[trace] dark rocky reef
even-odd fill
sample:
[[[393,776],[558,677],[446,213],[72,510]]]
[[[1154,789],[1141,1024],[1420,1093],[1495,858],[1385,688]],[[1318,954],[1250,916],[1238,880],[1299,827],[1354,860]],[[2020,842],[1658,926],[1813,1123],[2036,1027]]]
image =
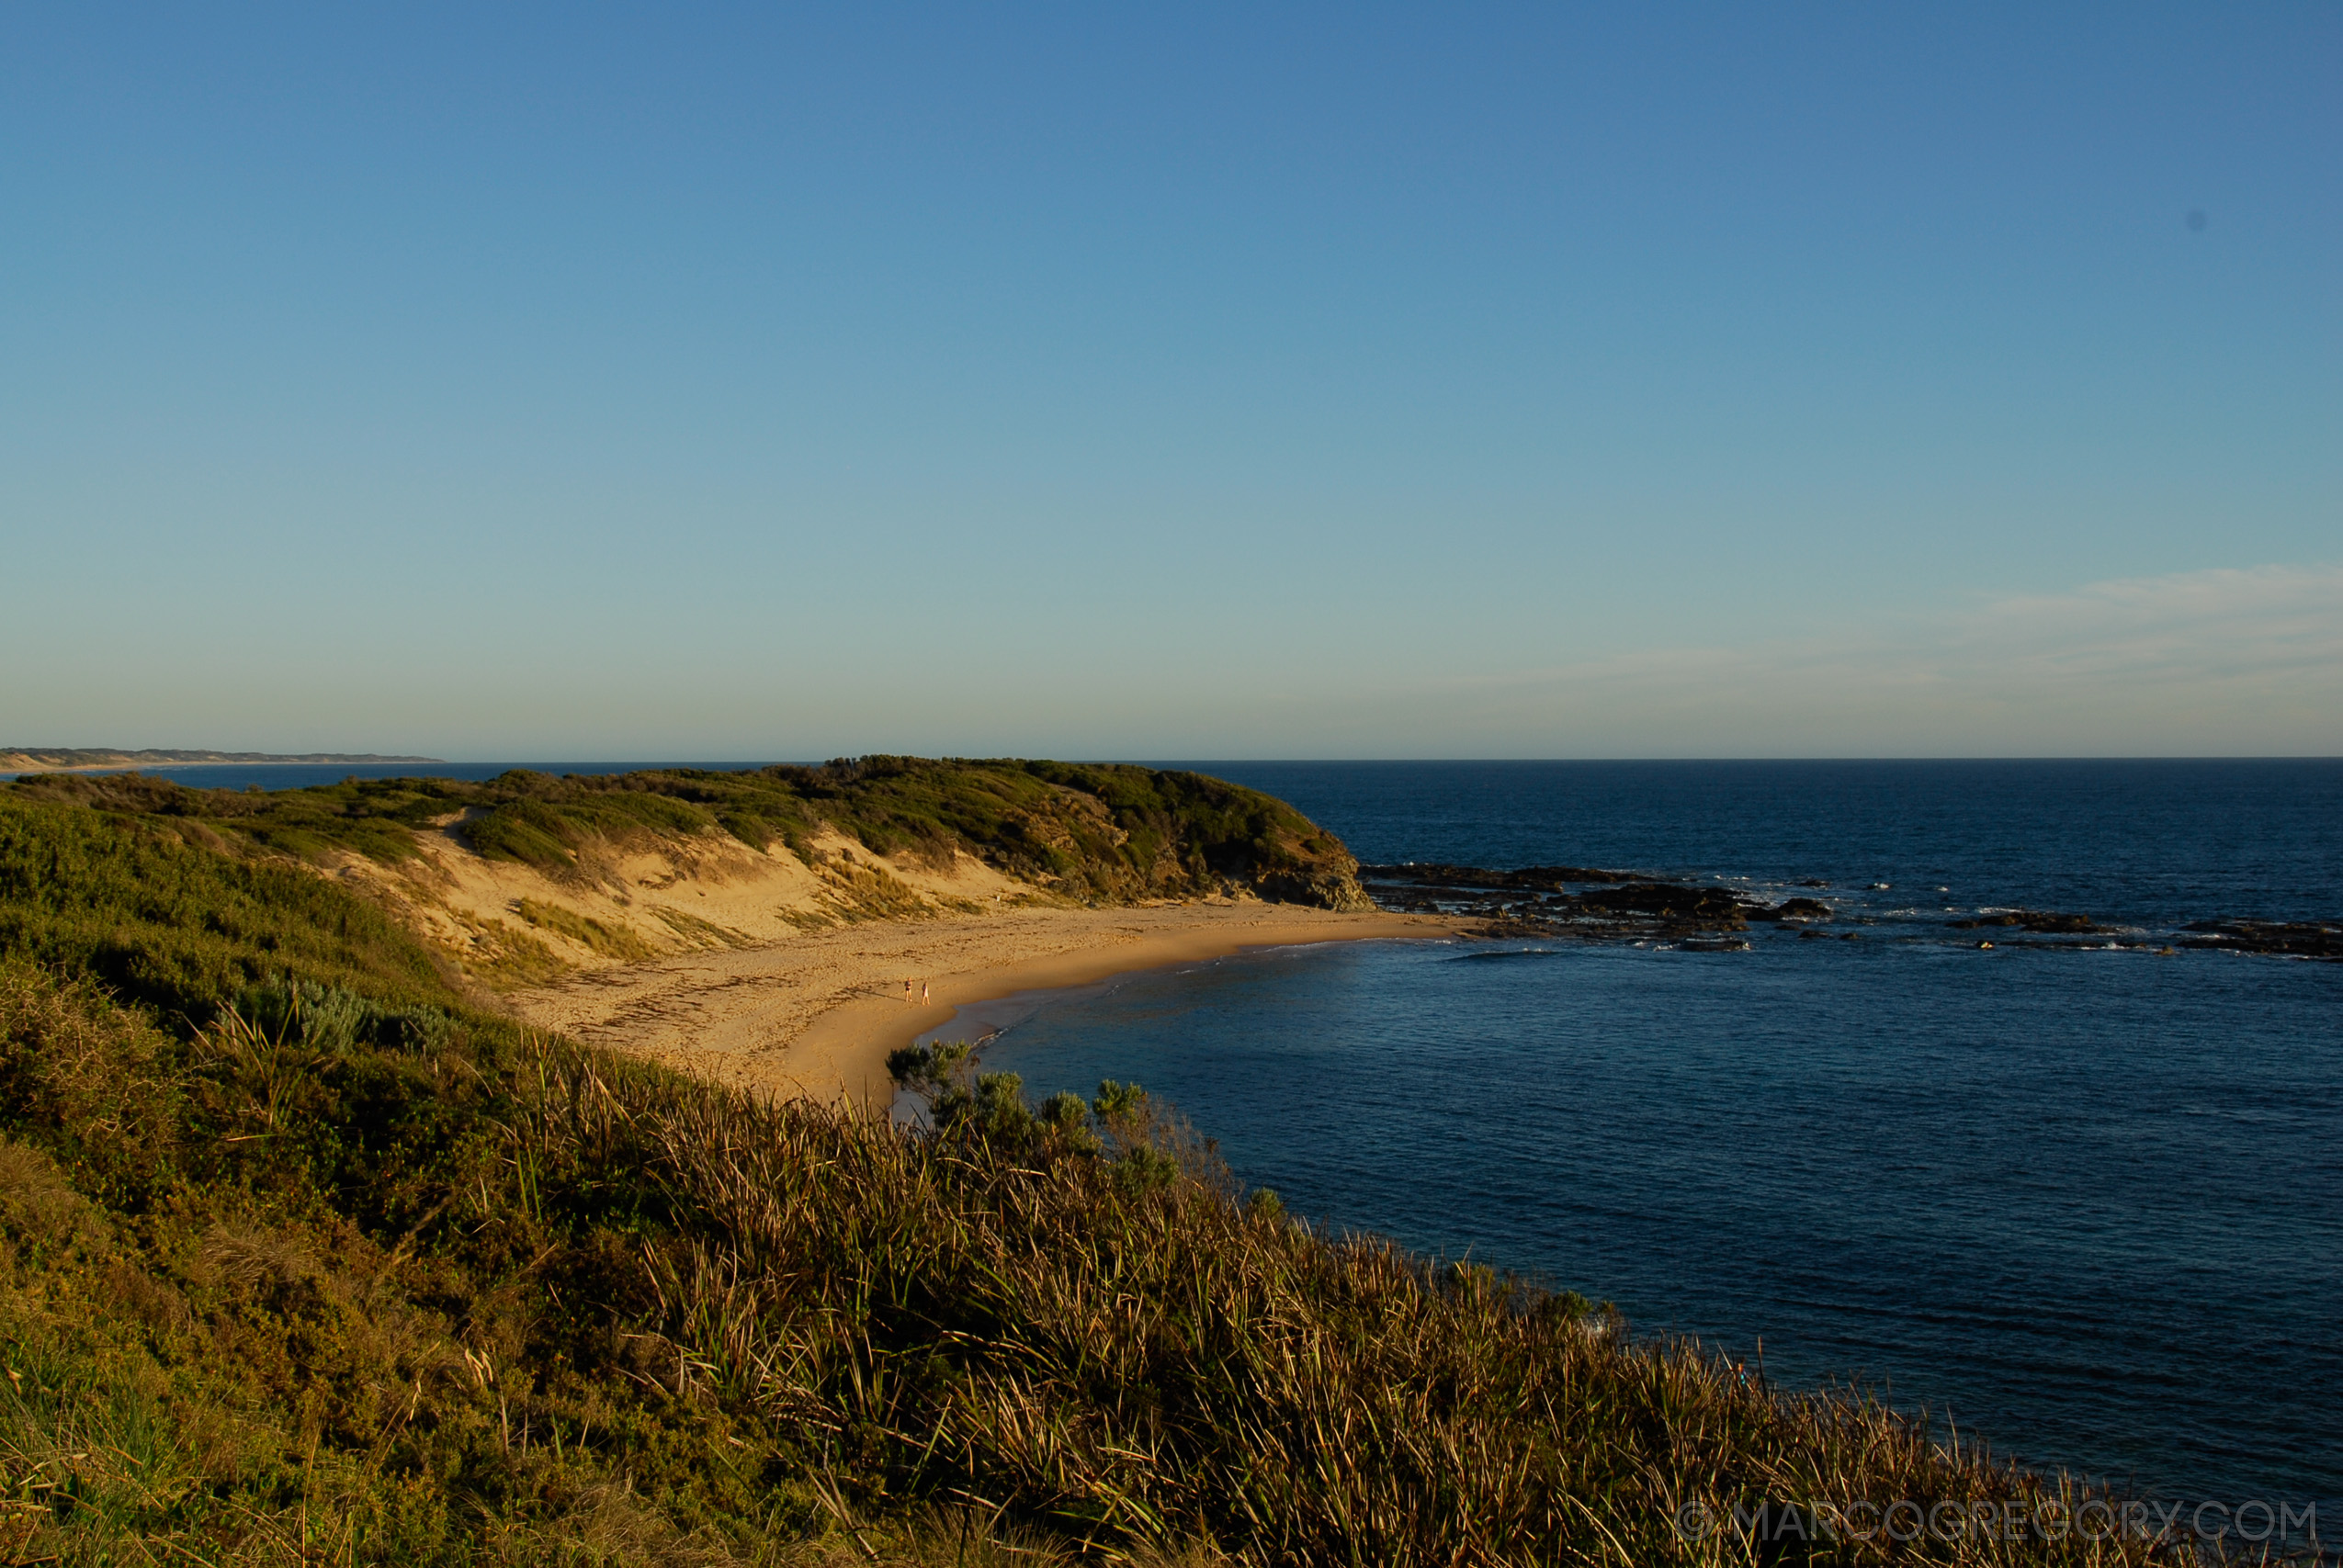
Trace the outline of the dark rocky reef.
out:
[[[1477,934],[1503,937],[1553,936],[1601,941],[1665,938],[1696,945],[1722,943],[1726,934],[1747,930],[1749,922],[1822,920],[1832,917],[1828,905],[1800,897],[1775,907],[1724,887],[1669,883],[1622,871],[1572,866],[1536,866],[1507,871],[1440,863],[1362,865],[1359,875],[1369,896],[1383,908],[1467,915],[1488,922]]]
[[[2019,929],[2034,933],[2089,933],[2102,930],[2090,918],[2079,914],[2039,911],[2018,908],[1948,922],[1952,930],[1973,930],[1998,928]]]
[[[2198,949],[2220,950],[2343,961],[2343,925],[2308,922],[2272,922],[2245,919],[2199,920],[2183,929],[2190,934],[2181,937],[2178,945]]]
[[[1647,882],[1595,890],[1578,896],[1578,908],[1583,915],[1618,919],[1647,919],[1686,928],[1734,930],[1744,929],[1752,906],[1728,889]]]
[[[1774,907],[1754,906],[1748,912],[1746,918],[1752,920],[1770,921],[1828,921],[1833,919],[1834,911],[1827,905],[1818,900],[1803,897],[1794,897]]]
[[[1683,885],[1615,869],[1550,865],[1502,870],[1443,863],[1370,864],[1357,868],[1365,895],[1379,908],[1466,918],[1482,922],[1472,933],[1491,938],[1564,938],[1590,942],[1662,940],[1691,949],[1726,949],[1748,946],[1736,936],[1754,924],[1805,928],[1798,933],[1806,939],[1827,934],[1811,928],[1846,919],[1828,903],[1804,895],[1766,902],[1722,885]],[[1980,945],[2046,949],[2102,945],[2109,935],[2122,936],[2128,944],[2149,945],[2163,941],[2130,927],[2108,927],[2087,914],[2012,908],[1944,920],[1941,930],[1997,935]],[[2200,919],[2170,940],[2179,947],[2343,961],[2343,924],[2245,919]],[[1874,933],[1926,942],[1935,918],[1905,910]],[[1879,921],[1856,911],[1850,923],[1871,927]],[[1852,930],[1827,933],[1855,942],[1862,934]],[[1815,888],[1831,885],[1814,877],[1798,885]],[[2099,937],[2101,943],[2057,940]]]
[[[1590,868],[1556,865],[1525,867],[1508,871],[1441,863],[1409,863],[1401,864],[1360,865],[1359,874],[1363,881],[1389,886],[1408,886],[1450,892],[1501,890],[1558,892],[1572,885],[1632,883],[1639,880],[1633,873]]]

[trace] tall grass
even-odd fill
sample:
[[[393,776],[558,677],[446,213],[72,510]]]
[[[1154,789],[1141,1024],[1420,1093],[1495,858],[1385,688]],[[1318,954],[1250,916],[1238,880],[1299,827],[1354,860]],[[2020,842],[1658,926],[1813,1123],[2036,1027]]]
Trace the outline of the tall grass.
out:
[[[1056,1554],[1277,1563],[1748,1562],[1751,1549],[1727,1530],[1686,1540],[1684,1511],[1863,1499],[2041,1504],[2056,1486],[1962,1452],[1907,1418],[1859,1399],[1788,1395],[1694,1347],[1637,1343],[1580,1302],[1362,1237],[1330,1237],[1238,1196],[1127,1092],[1074,1117],[1033,1112],[1000,1079],[924,1135],[838,1109],[762,1102],[567,1045],[329,991],[260,992],[185,1041],[141,1026],[93,992],[17,965],[0,971],[7,1144],[0,1144],[10,1391],[0,1394],[0,1483],[30,1552],[241,1556],[243,1561],[779,1561],[798,1551],[929,1551],[945,1515]],[[1901,1560],[1977,1562],[2150,1562],[2148,1545],[1921,1540]]]
[[[657,1334],[674,1349],[673,1387],[797,1430],[803,1461],[870,1497],[940,1495],[987,1514],[1030,1519],[1093,1551],[1189,1539],[1263,1563],[1728,1562],[1748,1560],[1728,1530],[1691,1541],[1678,1521],[1816,1502],[2045,1506],[2061,1487],[1957,1450],[1917,1423],[1863,1399],[1788,1395],[1695,1346],[1634,1343],[1584,1304],[1466,1267],[1442,1267],[1374,1237],[1332,1238],[1251,1205],[1191,1173],[1126,1180],[1138,1146],[1112,1158],[1044,1118],[1006,1145],[974,1116],[931,1138],[806,1104],[764,1105],[690,1089],[643,1100],[609,1089],[583,1061],[563,1066],[565,1138],[635,1159],[691,1222],[644,1247]],[[2135,1561],[2149,1553],[1964,1540],[1907,1554],[1951,1562]]]

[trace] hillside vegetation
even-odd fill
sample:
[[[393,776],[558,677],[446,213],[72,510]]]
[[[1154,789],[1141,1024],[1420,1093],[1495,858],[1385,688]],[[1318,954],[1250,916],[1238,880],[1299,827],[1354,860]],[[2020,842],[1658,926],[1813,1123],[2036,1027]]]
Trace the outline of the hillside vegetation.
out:
[[[311,862],[347,851],[390,864],[416,855],[416,833],[455,820],[458,835],[480,855],[560,874],[586,874],[606,849],[720,833],[757,852],[785,844],[803,857],[818,833],[832,829],[880,855],[948,863],[956,852],[1070,897],[1117,901],[1241,890],[1267,899],[1356,908],[1369,908],[1355,881],[1355,863],[1338,840],[1273,797],[1201,774],[1126,765],[868,757],[812,767],[775,766],[750,772],[675,770],[563,778],[518,770],[482,784],[444,779],[349,780],[336,785],[269,793],[194,789],[134,775],[34,775],[13,786],[18,796],[74,802],[184,828],[206,843],[243,845]]]
[[[437,957],[364,900],[310,873],[230,851],[234,817],[87,807],[12,791],[0,801],[0,1562],[752,1563],[1722,1563],[1834,1560],[1695,1523],[1806,1500],[2041,1505],[2061,1495],[1862,1401],[1786,1397],[1744,1370],[1682,1347],[1637,1344],[1583,1300],[1294,1224],[1266,1194],[1240,1194],[1195,1134],[1127,1085],[1040,1108],[949,1051],[899,1062],[937,1111],[923,1134],[804,1103],[768,1105],[468,1011]],[[1961,1534],[1893,1547],[1897,1562],[2148,1562],[2145,1546]],[[578,791],[530,820],[576,829],[572,810],[722,807],[643,790]],[[1878,1533],[1835,1560],[1887,1561]],[[497,807],[546,798],[512,784]]]
[[[1107,906],[1205,897],[1258,898],[1351,910],[1371,909],[1344,846],[1278,800],[1199,774],[1125,766],[1022,761],[945,761],[884,757],[740,772],[678,770],[560,778],[518,770],[482,783],[428,778],[363,781],[282,792],[202,790],[135,775],[38,774],[0,791],[0,798],[67,804],[151,827],[156,838],[336,879],[357,890],[424,942],[454,978],[498,991],[545,985],[575,969],[637,964],[681,952],[772,943],[821,926],[1054,905]]]
[[[386,1000],[453,1005],[457,998],[447,967],[386,913],[293,864],[225,851],[226,843],[190,818],[141,817],[47,802],[22,787],[0,794],[0,955],[31,962],[53,973],[89,976],[159,1018],[207,1022],[223,1001],[263,981],[289,978],[352,987]],[[143,793],[168,806],[175,797],[151,785]],[[127,794],[143,781],[104,781]]]

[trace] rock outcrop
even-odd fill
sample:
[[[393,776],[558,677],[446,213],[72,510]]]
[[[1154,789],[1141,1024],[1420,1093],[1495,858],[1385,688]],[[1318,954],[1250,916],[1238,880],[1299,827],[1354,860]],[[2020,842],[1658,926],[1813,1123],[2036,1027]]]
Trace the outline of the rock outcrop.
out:
[[[2178,944],[2188,948],[2232,951],[2329,960],[2343,960],[2343,924],[2318,922],[2274,922],[2247,919],[2224,919],[2192,922]]]
[[[1412,911],[1466,914],[1487,920],[1486,934],[1564,936],[1590,940],[1666,938],[1681,941],[1712,938],[1746,930],[1748,921],[1789,918],[1759,901],[1727,888],[1671,883],[1623,871],[1568,866],[1538,866],[1508,871],[1441,863],[1364,865],[1359,874],[1368,894],[1379,907]],[[1796,899],[1793,903],[1828,910],[1816,900]]]
[[[2036,933],[2076,934],[2095,932],[2102,929],[2088,917],[2081,914],[2039,911],[2017,908],[1947,922],[1952,929],[1967,931],[1994,928],[2016,929]]]

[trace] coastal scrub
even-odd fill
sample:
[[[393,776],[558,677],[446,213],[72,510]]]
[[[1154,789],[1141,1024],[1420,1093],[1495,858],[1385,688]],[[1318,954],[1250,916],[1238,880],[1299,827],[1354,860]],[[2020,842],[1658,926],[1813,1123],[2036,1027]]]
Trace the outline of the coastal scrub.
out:
[[[1372,908],[1355,882],[1356,863],[1338,840],[1273,797],[1198,773],[1123,765],[867,756],[809,767],[785,765],[735,772],[682,769],[558,777],[520,769],[481,783],[436,778],[345,781],[338,784],[266,793],[194,789],[137,775],[46,774],[21,779],[6,792],[18,800],[79,804],[209,845],[314,862],[342,852],[392,864],[414,857],[418,833],[449,828],[476,853],[557,874],[583,874],[611,850],[719,834],[761,852],[778,842],[808,859],[816,835],[832,829],[877,854],[941,862],[961,853],[1076,901],[1120,902],[1240,890],[1266,898],[1349,910]]]

